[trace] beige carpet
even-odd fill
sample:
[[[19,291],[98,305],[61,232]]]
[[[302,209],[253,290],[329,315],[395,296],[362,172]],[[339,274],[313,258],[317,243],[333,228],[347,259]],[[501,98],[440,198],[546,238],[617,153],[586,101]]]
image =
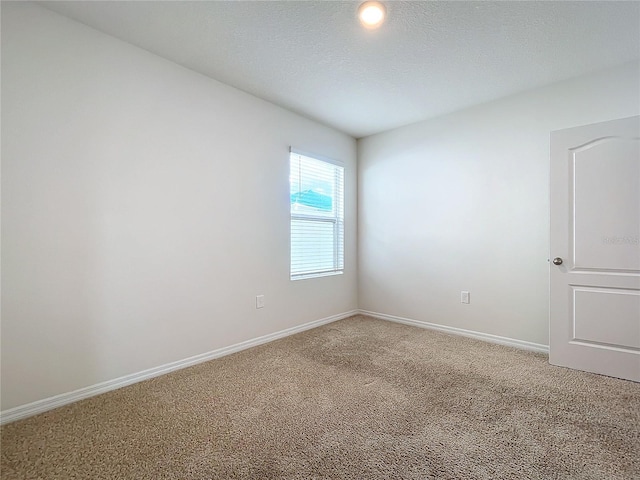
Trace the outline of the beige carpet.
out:
[[[546,356],[363,317],[355,317],[122,389],[5,426],[1,430],[1,479],[502,479],[640,479],[640,384],[549,366]]]

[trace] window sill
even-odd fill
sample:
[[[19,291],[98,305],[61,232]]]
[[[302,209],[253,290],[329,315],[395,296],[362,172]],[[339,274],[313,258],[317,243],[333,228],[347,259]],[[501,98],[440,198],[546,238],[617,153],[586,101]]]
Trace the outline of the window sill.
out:
[[[294,275],[290,276],[290,280],[293,281],[314,278],[331,276],[340,275],[344,274],[342,270],[337,271],[323,272]]]

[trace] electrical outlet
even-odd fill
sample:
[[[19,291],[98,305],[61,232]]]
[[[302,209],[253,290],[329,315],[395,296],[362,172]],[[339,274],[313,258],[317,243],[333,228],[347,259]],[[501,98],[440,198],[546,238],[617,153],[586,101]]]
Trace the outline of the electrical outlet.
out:
[[[257,296],[256,297],[256,309],[259,309],[264,307],[265,306],[264,295],[259,295]]]
[[[465,304],[469,304],[470,302],[470,295],[469,291],[461,291],[461,303]]]

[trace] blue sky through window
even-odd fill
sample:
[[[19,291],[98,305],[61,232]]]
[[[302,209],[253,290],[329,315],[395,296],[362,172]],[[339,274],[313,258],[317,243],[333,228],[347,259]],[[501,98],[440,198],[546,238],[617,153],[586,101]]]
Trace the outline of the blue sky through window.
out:
[[[300,155],[300,161],[296,162],[296,168],[292,168],[290,174],[290,199],[292,212],[305,213],[312,213],[314,212],[324,214],[333,213],[334,209],[334,205],[333,198],[335,194],[335,184],[336,180],[335,166],[331,164],[308,157]]]

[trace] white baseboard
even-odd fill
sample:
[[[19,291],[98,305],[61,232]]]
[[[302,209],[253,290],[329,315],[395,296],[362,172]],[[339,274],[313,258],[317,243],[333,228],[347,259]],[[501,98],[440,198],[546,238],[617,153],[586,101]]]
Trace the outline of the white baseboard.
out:
[[[473,338],[489,342],[548,354],[549,348],[545,345],[447,326],[364,310],[354,310],[347,312],[327,317],[256,338],[177,361],[111,380],[13,408],[0,412],[0,426],[5,424],[41,413],[81,400],[114,390],[129,385],[224,356],[339,320],[358,314],[395,322]]]
[[[546,345],[530,342],[479,332],[421,321],[390,315],[360,309],[358,313],[376,318],[409,325],[440,331],[446,333],[458,335],[521,349],[548,354],[550,348]]]
[[[358,314],[358,310],[351,311],[327,317],[239,343],[149,369],[83,388],[70,392],[54,396],[16,407],[0,412],[0,426],[8,423],[44,412],[78,401],[171,372],[211,360],[314,328]]]

